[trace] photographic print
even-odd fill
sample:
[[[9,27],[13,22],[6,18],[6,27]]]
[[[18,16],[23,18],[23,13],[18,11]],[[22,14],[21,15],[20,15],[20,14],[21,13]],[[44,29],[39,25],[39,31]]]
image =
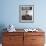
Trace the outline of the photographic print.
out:
[[[33,22],[34,20],[34,5],[20,5],[19,9],[20,11],[19,10],[20,17],[19,18],[20,22]]]

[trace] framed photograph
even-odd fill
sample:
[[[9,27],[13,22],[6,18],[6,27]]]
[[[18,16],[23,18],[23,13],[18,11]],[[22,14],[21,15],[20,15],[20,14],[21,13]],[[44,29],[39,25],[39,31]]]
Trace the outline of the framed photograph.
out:
[[[34,5],[20,5],[19,8],[19,13],[20,17],[19,15],[19,21],[22,22],[34,22]]]

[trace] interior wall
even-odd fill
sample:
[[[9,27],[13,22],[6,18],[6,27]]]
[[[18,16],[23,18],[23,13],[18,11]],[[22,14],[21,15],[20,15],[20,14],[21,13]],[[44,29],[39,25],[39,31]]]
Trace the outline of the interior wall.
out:
[[[46,28],[46,20],[45,22],[46,18],[46,8],[45,3],[46,5],[46,0],[34,0],[36,1],[32,0],[1,0],[1,9],[0,22],[0,26],[2,24],[6,26],[10,24],[12,24],[17,28],[27,28],[31,27],[29,28],[34,27],[40,27],[38,26],[45,28]],[[23,23],[19,22],[19,15],[20,17],[19,12],[19,5],[34,5],[34,22],[32,23]]]

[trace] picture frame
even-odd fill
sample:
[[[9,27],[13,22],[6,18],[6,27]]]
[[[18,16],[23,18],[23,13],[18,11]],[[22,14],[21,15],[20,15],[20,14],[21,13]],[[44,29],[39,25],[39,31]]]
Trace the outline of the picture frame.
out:
[[[26,22],[24,23],[30,22],[34,22],[34,5],[20,5],[19,8],[19,21],[22,22]]]

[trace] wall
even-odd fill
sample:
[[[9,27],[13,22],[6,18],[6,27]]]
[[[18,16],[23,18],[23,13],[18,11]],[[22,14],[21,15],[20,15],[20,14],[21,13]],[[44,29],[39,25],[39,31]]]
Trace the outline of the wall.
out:
[[[36,1],[32,0],[0,0],[0,32],[3,26],[3,29],[5,27],[9,25],[9,24],[13,24],[15,27],[16,28],[21,28],[19,29],[24,28],[34,28],[38,27],[42,28],[46,33],[46,7],[45,3],[46,5],[46,0],[34,0]],[[19,5],[31,5],[34,4],[34,23],[20,23],[19,20]]]
[[[33,4],[33,1],[31,0],[1,0],[1,9],[0,22],[0,26],[2,24],[6,26],[10,24],[12,24],[17,28],[27,28],[31,27],[29,28],[34,27],[39,27],[39,25],[42,27],[46,28],[46,20],[45,22],[46,18],[46,12],[45,14],[46,10],[46,5],[45,7],[46,1],[44,0],[37,0],[39,1],[35,0]],[[34,4],[34,19],[34,23],[20,23],[19,20],[19,5],[31,5]]]

